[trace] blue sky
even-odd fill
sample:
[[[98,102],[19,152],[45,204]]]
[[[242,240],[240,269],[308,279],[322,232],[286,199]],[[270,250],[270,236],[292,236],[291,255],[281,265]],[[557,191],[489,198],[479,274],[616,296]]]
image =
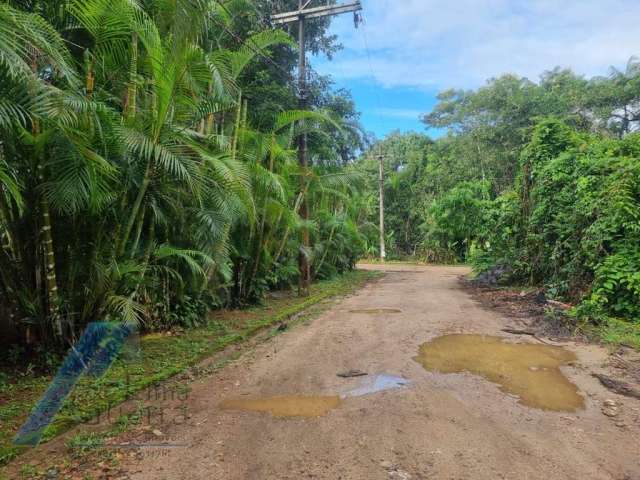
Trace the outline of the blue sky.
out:
[[[331,28],[345,48],[332,61],[322,58],[312,58],[314,69],[334,77],[336,85],[352,91],[366,129],[381,137],[393,130],[410,131],[425,131],[418,115],[430,110],[436,102],[436,92],[449,88],[476,88],[484,84],[486,80],[504,73],[515,73],[536,81],[542,72],[557,66],[568,67],[585,76],[606,75],[612,65],[623,70],[631,55],[640,55],[640,0],[363,0],[365,24],[355,31],[352,16],[348,14],[334,19]],[[313,0],[318,6],[322,0]]]

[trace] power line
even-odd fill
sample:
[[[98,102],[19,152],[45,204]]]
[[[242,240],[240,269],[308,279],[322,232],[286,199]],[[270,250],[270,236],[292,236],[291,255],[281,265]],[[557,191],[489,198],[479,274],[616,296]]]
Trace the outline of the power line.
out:
[[[379,169],[378,173],[379,217],[379,239],[380,259],[383,263],[386,258],[385,231],[385,220],[384,211],[385,207],[384,194],[384,181],[385,183],[384,160],[390,156],[382,154],[382,141],[379,144],[379,154],[374,156],[378,158],[378,165]],[[374,71],[366,29],[368,24],[363,16],[362,21],[363,26],[362,33],[369,69],[373,82],[377,78]],[[375,96],[378,109],[382,109],[382,103],[378,89],[375,89]]]
[[[212,18],[213,22],[221,28],[237,42],[239,46],[245,46],[251,50],[255,54],[266,60],[273,66],[287,77],[291,76],[291,72],[285,69],[280,65],[275,62],[272,58],[262,52],[248,41],[250,38],[244,39],[230,29],[222,22],[213,17]],[[237,18],[234,14],[230,12],[226,5],[219,0],[214,0],[216,4],[223,8],[229,15],[233,19]]]
[[[308,8],[310,0],[298,0],[298,10],[271,15],[271,21],[276,24],[283,25],[296,22],[298,26],[299,54],[299,65],[298,78],[300,95],[299,100],[300,109],[305,110],[307,106],[306,99],[306,80],[305,76],[307,59],[305,53],[305,27],[308,19],[329,17],[345,13],[356,12],[362,9],[360,1],[336,5]],[[299,294],[308,296],[311,277],[311,265],[306,253],[310,247],[310,237],[308,228],[304,224],[301,233],[302,246],[299,256]],[[303,173],[307,171],[309,165],[308,156],[307,134],[303,130],[298,138],[299,149],[298,147],[299,164]],[[309,210],[307,192],[307,180],[304,174],[301,178],[300,192],[302,196],[300,215],[303,220],[309,221]],[[299,124],[304,125],[303,119]]]
[[[362,20],[362,24],[365,28],[362,29],[362,36],[364,43],[368,64],[370,73],[374,81],[377,77],[373,68],[373,64],[371,59],[371,55],[366,28],[368,28],[368,23],[363,15]],[[378,104],[378,108],[382,108],[381,101],[379,93],[377,89],[375,89],[375,93],[376,101]]]

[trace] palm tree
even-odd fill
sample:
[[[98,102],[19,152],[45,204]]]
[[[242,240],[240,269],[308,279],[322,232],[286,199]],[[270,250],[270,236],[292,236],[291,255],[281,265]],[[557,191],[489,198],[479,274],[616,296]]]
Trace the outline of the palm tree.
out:
[[[292,46],[291,38],[282,31],[264,30],[241,39],[233,31],[236,19],[248,1],[214,2],[191,0],[137,2],[129,0],[64,0],[0,6],[0,282],[1,308],[8,311],[13,327],[31,343],[38,339],[67,343],[86,323],[100,318],[143,323],[147,329],[166,327],[175,306],[186,301],[199,302],[228,287],[236,275],[236,295],[242,302],[259,297],[264,288],[279,283],[270,270],[281,269],[284,282],[296,276],[292,261],[301,246],[294,234],[303,224],[298,214],[304,192],[296,192],[301,174],[309,177],[308,190],[318,209],[318,218],[307,225],[317,233],[318,270],[329,272],[343,250],[350,220],[345,198],[351,190],[337,172],[299,171],[292,148],[297,119],[307,118],[307,127],[317,133],[321,124],[339,125],[323,113],[290,111],[273,114],[273,126],[262,133],[252,128],[247,120],[250,106],[242,91],[242,74],[255,58],[265,58],[273,45]]]

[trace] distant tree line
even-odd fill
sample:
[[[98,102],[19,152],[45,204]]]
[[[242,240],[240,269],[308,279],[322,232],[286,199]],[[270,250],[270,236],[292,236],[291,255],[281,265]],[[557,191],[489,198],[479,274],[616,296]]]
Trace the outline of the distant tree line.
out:
[[[385,186],[388,249],[394,257],[414,256],[434,262],[470,262],[480,271],[502,264],[508,273],[504,281],[544,286],[548,295],[578,302],[580,314],[597,321],[612,317],[638,322],[640,313],[640,132],[640,62],[632,57],[625,71],[611,70],[610,76],[586,79],[568,70],[556,69],[542,75],[538,83],[509,74],[492,80],[475,91],[450,90],[440,94],[435,109],[422,117],[426,127],[444,129],[448,133],[435,141],[423,134],[393,134],[371,147],[357,167],[368,175],[368,193],[362,194],[371,200],[371,221],[375,222],[377,166],[373,155],[384,154],[387,174]],[[377,247],[373,237],[367,244],[368,253],[375,256]]]

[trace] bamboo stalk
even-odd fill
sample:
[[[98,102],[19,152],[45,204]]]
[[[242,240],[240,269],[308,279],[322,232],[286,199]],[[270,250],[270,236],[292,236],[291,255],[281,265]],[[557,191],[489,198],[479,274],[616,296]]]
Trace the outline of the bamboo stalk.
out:
[[[260,262],[262,258],[262,254],[264,247],[264,235],[266,216],[267,197],[265,196],[264,203],[263,201],[262,216],[258,231],[258,235],[256,243],[256,251],[254,257],[254,261],[251,273],[246,284],[245,291],[248,291],[254,281],[258,271]],[[274,166],[273,148],[270,148],[269,165],[269,172],[273,172]]]
[[[45,196],[41,193],[40,200],[41,219],[42,225],[40,230],[41,244],[44,254],[44,271],[45,275],[46,303],[47,318],[53,327],[54,333],[58,339],[62,339],[63,335],[62,323],[59,310],[59,298],[56,271],[56,263],[55,254],[53,246],[52,225],[49,206]],[[38,177],[40,185],[44,183],[44,168],[41,161],[38,167]]]
[[[241,124],[242,112],[242,93],[240,90],[238,101],[238,105],[236,111],[236,122],[235,120],[234,130],[232,138],[232,145],[231,147],[232,157],[235,161],[236,158],[238,139]]]
[[[137,33],[133,32],[131,38],[131,57],[129,73],[129,80],[127,88],[127,93],[124,111],[125,111],[125,118],[130,121],[135,118],[137,106],[136,104],[137,100],[137,85],[136,78],[137,74],[138,52],[138,38]]]

